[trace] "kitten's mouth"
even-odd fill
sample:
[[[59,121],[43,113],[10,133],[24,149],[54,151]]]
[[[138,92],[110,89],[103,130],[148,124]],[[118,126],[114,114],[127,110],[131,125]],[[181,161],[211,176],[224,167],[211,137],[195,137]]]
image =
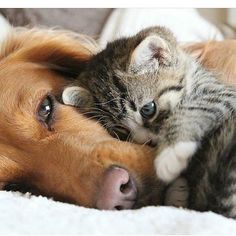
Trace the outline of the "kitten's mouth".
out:
[[[156,147],[157,145],[157,141],[152,139],[149,140],[144,144],[149,146],[152,147]]]
[[[111,133],[112,133],[113,136],[117,138],[117,136],[120,140],[125,141],[129,141],[130,137],[130,130],[122,126],[116,126],[118,127],[114,127]]]
[[[139,142],[134,139],[133,138],[131,134],[132,133],[129,129],[122,126],[118,126],[114,128],[113,128],[110,132],[112,136],[119,139],[119,140],[133,142],[138,144],[142,144],[147,145],[151,147],[155,147],[157,146],[157,142],[156,138],[150,138],[145,141],[141,142]]]

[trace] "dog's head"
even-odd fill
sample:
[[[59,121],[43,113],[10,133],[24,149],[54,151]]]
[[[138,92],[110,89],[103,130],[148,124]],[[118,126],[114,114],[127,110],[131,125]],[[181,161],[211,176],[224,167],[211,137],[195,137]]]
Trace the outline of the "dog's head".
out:
[[[13,30],[1,48],[0,55],[0,169],[0,183],[15,183],[29,186],[33,192],[60,200],[77,204],[84,206],[105,209],[116,209],[129,208],[158,203],[160,199],[158,184],[156,180],[153,165],[154,152],[150,148],[120,141],[112,138],[107,133],[96,121],[85,119],[75,108],[65,105],[60,102],[61,93],[68,80],[79,73],[81,69],[94,53],[92,45],[78,39],[67,33],[47,30]]]

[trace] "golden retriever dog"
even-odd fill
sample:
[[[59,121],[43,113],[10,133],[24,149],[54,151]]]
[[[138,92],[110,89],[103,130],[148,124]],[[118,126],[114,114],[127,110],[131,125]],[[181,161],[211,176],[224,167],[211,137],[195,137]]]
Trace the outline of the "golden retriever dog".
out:
[[[2,186],[12,183],[27,186],[33,193],[51,197],[58,200],[76,204],[87,207],[102,209],[127,209],[140,207],[149,204],[158,204],[161,200],[160,190],[161,186],[156,179],[153,164],[154,154],[151,148],[117,140],[111,137],[104,128],[95,121],[84,117],[75,108],[65,105],[60,102],[62,91],[72,77],[77,75],[81,69],[94,53],[93,46],[86,42],[77,38],[71,33],[41,29],[13,29],[0,47],[0,175]]]
[[[102,126],[94,120],[86,118],[75,108],[61,104],[61,94],[63,89],[71,79],[79,74],[81,69],[96,51],[96,46],[90,43],[87,39],[68,32],[38,29],[13,29],[1,45],[0,53],[0,181],[3,189],[13,183],[20,186],[25,186],[35,194],[39,194],[59,200],[87,207],[102,209],[127,209],[136,208],[147,205],[154,205],[162,203],[162,192],[163,186],[157,181],[153,165],[154,153],[152,149],[148,147],[120,141],[111,137]],[[224,79],[231,83],[235,82],[234,76],[235,72],[234,59],[235,41],[222,41],[194,45],[188,48],[189,52],[196,54],[205,67],[225,74]]]
[[[217,41],[213,41],[198,43],[186,46],[185,50],[190,53],[195,57],[202,63],[204,67],[215,72],[220,75],[222,76],[219,77],[226,82],[232,85],[236,85],[236,40],[230,39],[231,40]]]

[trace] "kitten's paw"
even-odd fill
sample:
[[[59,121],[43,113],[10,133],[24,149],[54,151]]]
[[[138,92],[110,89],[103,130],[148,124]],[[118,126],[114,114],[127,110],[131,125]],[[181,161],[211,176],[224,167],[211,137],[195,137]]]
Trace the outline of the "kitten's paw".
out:
[[[166,192],[164,204],[167,206],[184,207],[186,208],[188,206],[188,202],[189,192],[188,184],[185,178],[181,177],[180,177],[171,184],[168,188]]]
[[[190,142],[179,142],[172,147],[168,147],[161,152],[156,158],[154,163],[156,171],[158,177],[166,183],[168,183],[172,181],[179,176],[182,171],[186,168],[189,160],[195,152],[197,148],[197,144],[196,142],[192,142],[188,141]]]
[[[78,86],[71,86],[65,88],[62,94],[62,100],[64,104],[74,106],[80,108],[89,108],[92,106],[93,102],[93,98],[91,94],[88,90]]]

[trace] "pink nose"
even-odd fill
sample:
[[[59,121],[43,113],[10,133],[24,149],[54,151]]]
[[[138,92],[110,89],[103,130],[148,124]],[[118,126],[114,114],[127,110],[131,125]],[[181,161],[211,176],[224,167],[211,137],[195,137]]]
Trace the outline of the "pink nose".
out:
[[[113,166],[106,172],[103,181],[102,185],[99,191],[96,206],[99,209],[114,210],[131,209],[133,206],[136,200],[137,196],[137,189],[133,180],[129,174],[125,169],[119,167]]]

